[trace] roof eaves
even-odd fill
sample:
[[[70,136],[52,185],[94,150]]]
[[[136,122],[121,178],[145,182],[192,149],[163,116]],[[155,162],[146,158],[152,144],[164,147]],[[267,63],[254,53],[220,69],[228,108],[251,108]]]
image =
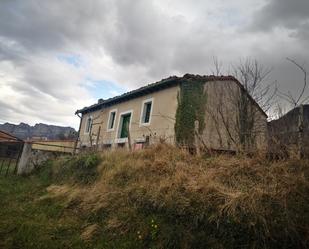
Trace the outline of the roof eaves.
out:
[[[75,114],[81,113],[82,114],[92,111],[97,110],[107,105],[119,102],[124,101],[129,98],[130,99],[139,94],[144,93],[148,91],[152,91],[156,89],[160,89],[161,86],[168,87],[165,83],[170,83],[175,82],[179,83],[181,79],[185,78],[186,80],[191,78],[200,80],[211,81],[233,81],[246,92],[247,95],[254,105],[261,111],[264,116],[269,117],[253,98],[239,81],[235,77],[230,75],[227,76],[203,75],[186,74],[182,77],[172,76],[157,82],[153,83],[147,85],[123,94],[118,96],[113,97],[111,98],[81,109],[76,111]]]
[[[116,96],[92,105],[88,107],[85,107],[76,111],[75,114],[81,113],[81,114],[94,110],[99,109],[110,104],[121,102],[127,100],[125,99],[130,99],[135,97],[135,96],[143,94],[143,93],[152,92],[162,88],[166,88],[172,85],[176,84],[179,77],[175,76],[170,77],[162,80],[158,82],[152,83],[134,90],[125,93],[121,95]]]
[[[10,138],[12,140],[7,140],[10,141],[16,141],[23,142],[23,140],[9,133],[5,132],[2,130],[0,130],[0,135],[1,133],[4,134]]]

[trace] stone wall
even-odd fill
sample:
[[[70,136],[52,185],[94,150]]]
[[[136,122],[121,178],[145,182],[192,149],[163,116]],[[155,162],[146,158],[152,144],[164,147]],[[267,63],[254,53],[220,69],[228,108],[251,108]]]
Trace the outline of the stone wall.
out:
[[[33,170],[41,166],[44,162],[57,156],[62,153],[57,152],[40,150],[34,149],[32,148],[32,144],[26,142],[24,145],[22,154],[19,161],[17,170],[17,174],[20,175],[30,174]]]

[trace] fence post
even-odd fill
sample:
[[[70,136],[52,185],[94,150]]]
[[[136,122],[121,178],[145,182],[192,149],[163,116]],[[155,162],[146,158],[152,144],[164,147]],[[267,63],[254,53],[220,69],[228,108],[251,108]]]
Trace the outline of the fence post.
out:
[[[96,149],[98,152],[99,144],[99,140],[101,128],[101,126],[99,126],[97,135],[96,140]]]
[[[199,133],[199,121],[197,120],[195,120],[194,125],[195,126],[194,129],[194,139],[196,151],[196,153],[199,157],[201,153],[200,152],[200,147],[198,135]]]
[[[21,157],[24,145],[24,142],[22,142],[20,148],[19,149],[18,156],[16,160],[14,171],[14,174],[17,174],[17,169],[19,161]]]
[[[9,169],[11,164],[12,158],[10,158],[8,163],[6,172],[5,176],[7,176],[9,171]]]
[[[27,173],[27,169],[30,158],[31,157],[32,145],[31,143],[25,142],[24,144],[22,153],[18,164],[17,173],[18,175],[22,174]]]
[[[77,114],[76,115],[80,118],[79,127],[76,140],[75,140],[73,152],[72,154],[75,155],[76,153],[78,142],[80,137],[82,120],[82,117]]]
[[[1,167],[0,170],[0,174],[1,174],[3,166],[4,166],[5,159],[2,159]]]
[[[128,142],[129,150],[132,151],[131,138],[130,132],[129,123],[127,124],[128,138]]]
[[[300,105],[299,109],[298,124],[298,155],[299,159],[301,159],[303,155],[303,105]]]

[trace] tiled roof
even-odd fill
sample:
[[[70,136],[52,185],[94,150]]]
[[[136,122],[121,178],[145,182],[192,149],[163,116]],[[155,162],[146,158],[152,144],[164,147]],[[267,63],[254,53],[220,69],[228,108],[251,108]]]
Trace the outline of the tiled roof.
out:
[[[8,133],[1,130],[0,131],[0,142],[21,142],[24,141]]]
[[[174,86],[179,84],[183,79],[187,79],[202,80],[206,82],[209,81],[233,81],[237,83],[242,89],[244,89],[243,85],[233,76],[222,76],[206,75],[202,76],[200,75],[186,74],[182,77],[172,76],[157,82],[153,83],[147,85],[131,91],[125,93],[121,95],[110,98],[106,100],[99,100],[98,103],[92,105],[87,107],[85,107],[76,111],[75,114],[81,113],[82,114],[98,110],[105,106],[108,106],[131,99],[136,97],[145,95],[156,91]],[[248,93],[248,97],[257,105],[257,107],[261,110],[263,114],[267,116],[266,114]]]

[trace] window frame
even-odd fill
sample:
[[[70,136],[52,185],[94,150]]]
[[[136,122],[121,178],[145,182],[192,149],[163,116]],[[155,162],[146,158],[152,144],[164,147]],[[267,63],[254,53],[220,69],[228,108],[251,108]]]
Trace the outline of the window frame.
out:
[[[117,112],[119,110],[115,109],[111,109],[113,110],[110,110],[108,118],[107,127],[107,131],[114,131],[116,126]],[[113,126],[114,127],[110,128],[111,116],[112,113],[115,113],[114,121]]]
[[[85,125],[84,134],[89,134],[91,130],[93,119],[93,117],[92,116],[88,116],[87,118],[86,116],[86,121]],[[89,130],[87,129],[88,127],[88,121],[90,118],[91,122],[90,120]]]
[[[144,100],[143,101],[141,106],[140,121],[140,125],[138,126],[149,126],[151,123],[153,109],[154,103],[154,98],[149,98]],[[151,101],[151,107],[149,116],[149,120],[146,124],[144,121],[145,117],[144,114],[144,110],[147,103],[150,103]]]

